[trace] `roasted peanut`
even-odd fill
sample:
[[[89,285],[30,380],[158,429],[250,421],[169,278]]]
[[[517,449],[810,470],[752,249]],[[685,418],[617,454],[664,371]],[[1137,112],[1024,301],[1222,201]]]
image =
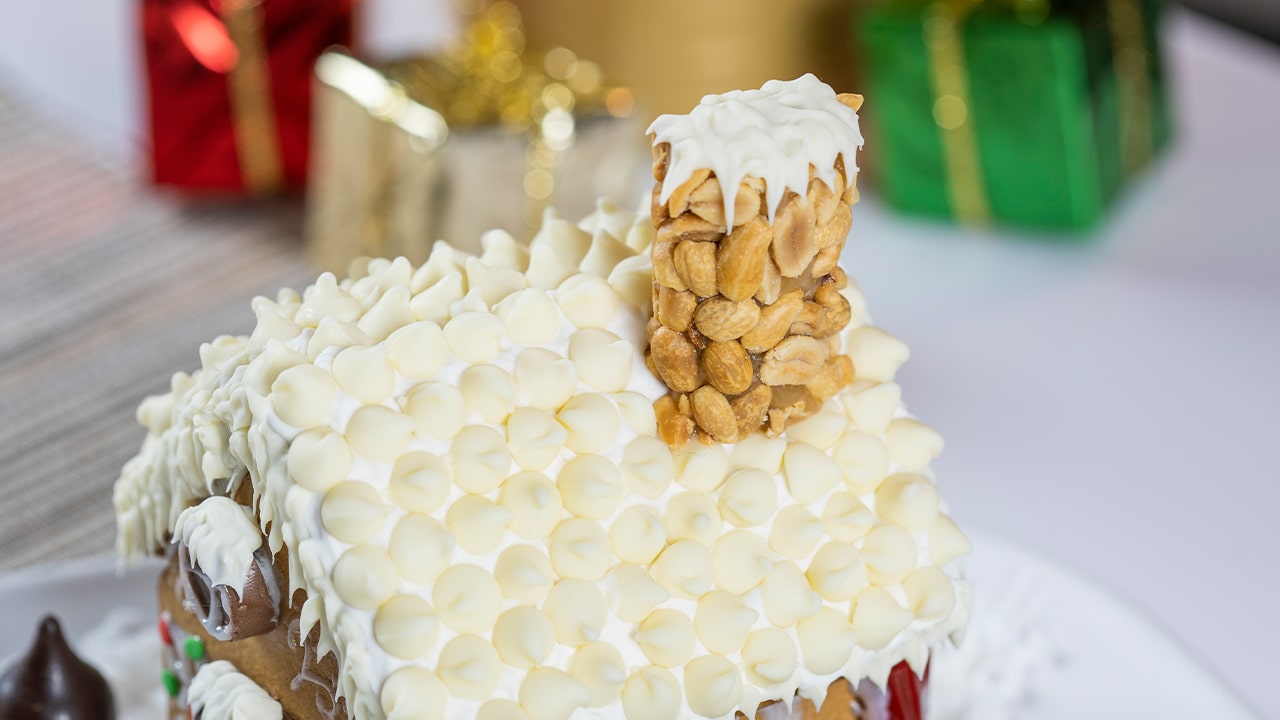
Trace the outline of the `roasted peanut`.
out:
[[[720,183],[718,178],[712,176],[692,191],[689,197],[689,211],[712,225],[726,226],[726,221],[724,209],[724,200]]]
[[[766,261],[762,280],[759,288],[753,296],[763,304],[768,305],[774,303],[782,293],[783,278],[779,269],[771,256]],[[772,242],[772,236],[769,241]]]
[[[851,208],[835,199],[835,207],[829,217],[825,220],[818,220],[815,236],[815,242],[819,250],[826,249],[836,245],[842,248],[851,227]]]
[[[701,185],[710,175],[710,169],[699,169],[694,171],[686,181],[674,189],[668,199],[667,206],[671,217],[677,218],[688,210],[691,193]]]
[[[766,431],[770,436],[780,434],[787,427],[817,412],[822,407],[822,400],[816,397],[803,386],[783,386],[773,388],[773,396],[768,414],[768,424]]]
[[[725,233],[723,226],[714,225],[691,213],[687,213],[683,215],[673,217],[659,226],[655,235],[655,242],[677,242],[685,240],[694,240],[712,242],[720,240]]]
[[[650,214],[653,225],[656,227],[667,221],[670,217],[667,210],[667,204],[660,202],[661,185],[656,183],[653,188],[651,194],[651,201]]]
[[[810,267],[813,276],[818,277],[829,274],[838,267],[839,257],[842,250],[842,245],[838,244],[830,246],[819,251],[815,257]]]
[[[819,341],[807,336],[799,335],[792,335],[783,340],[765,354],[759,369],[759,376],[764,383],[775,387],[783,385],[804,385],[813,380],[825,362],[827,355],[827,350]],[[659,370],[663,366],[658,358]]]
[[[741,337],[741,343],[746,350],[752,353],[761,353],[777,345],[788,333],[796,316],[800,311],[803,304],[803,292],[797,289],[781,297],[773,304],[762,307],[759,323]]]
[[[689,414],[680,412],[677,402],[672,396],[668,395],[659,399],[654,406],[659,436],[665,442],[674,447],[683,446],[692,436],[695,430],[695,424]]]
[[[723,188],[718,178],[712,177],[691,193],[690,198],[689,211],[714,225],[727,226]],[[733,226],[740,226],[758,215],[760,208],[760,196],[748,186],[740,183],[734,190]]]
[[[797,277],[805,271],[818,250],[814,237],[814,227],[813,208],[804,198],[789,191],[774,218],[773,229],[772,255],[783,277]]]
[[[723,393],[708,385],[699,388],[692,395],[692,406],[693,416],[698,426],[718,442],[734,442],[737,438],[737,421],[729,402]]]
[[[863,95],[851,93],[841,93],[837,95],[837,100],[842,104],[856,112],[860,109],[864,101]]]
[[[808,183],[807,200],[814,209],[815,220],[819,228],[827,223],[837,211],[838,206],[842,205],[839,195],[821,179],[815,178]],[[817,243],[822,247],[822,240],[820,236]]]
[[[858,196],[856,185],[857,173],[850,173],[846,168],[842,153],[836,157],[835,167],[844,182],[844,188],[841,194],[841,199],[844,204],[851,205],[857,202]]]
[[[824,338],[835,334],[847,327],[851,320],[852,314],[851,306],[846,298],[837,290],[833,281],[828,281],[820,284],[815,294],[815,300],[821,309],[820,315],[814,324],[812,335],[817,338]]]
[[[701,363],[704,375],[710,384],[725,394],[734,395],[744,392],[750,387],[754,374],[754,368],[750,357],[740,343],[731,340],[723,342],[710,342],[701,355]]]
[[[672,447],[682,447],[692,438],[696,427],[692,418],[680,415],[676,415],[659,424],[659,435],[661,439]]]
[[[829,358],[816,375],[805,387],[816,397],[824,401],[834,396],[843,386],[841,382],[842,378],[840,365],[835,358]]]
[[[673,390],[680,392],[691,392],[699,386],[698,350],[685,335],[663,326],[655,331],[649,340],[655,367],[660,378]]]
[[[846,185],[842,158],[836,163],[836,171],[833,177],[833,184],[831,188],[833,195],[839,197],[842,195]]]
[[[698,297],[709,297],[717,294],[716,269],[716,257],[717,247],[715,243],[692,240],[683,240],[676,246],[673,257],[675,268],[683,283]]]
[[[659,284],[666,287],[681,291],[688,290],[687,286],[680,277],[675,267],[674,254],[676,243],[672,242],[655,242],[652,247],[651,252],[654,280]]]
[[[815,327],[817,324],[821,315],[822,309],[816,302],[810,301],[804,301],[800,310],[795,317],[789,330],[789,334],[810,336],[814,334]]]
[[[700,303],[695,313],[694,319],[695,327],[703,336],[713,341],[724,341],[737,339],[756,325],[760,317],[760,309],[754,300],[733,301],[723,297],[714,297]]]
[[[676,399],[669,394],[661,397],[654,403],[655,419],[660,423],[677,413]]]
[[[762,206],[760,191],[756,190],[752,185],[744,182],[739,185],[736,191],[734,206],[734,227],[739,226],[760,215]]]
[[[806,409],[811,400],[810,394],[806,388],[800,385],[774,386],[770,407],[772,409],[796,408],[802,411]]]
[[[766,434],[771,437],[776,437],[782,434],[788,425],[808,416],[799,404],[782,408],[771,408],[767,414],[767,423]]]
[[[772,394],[772,388],[762,383],[756,383],[752,388],[730,401],[736,419],[738,435],[740,439],[760,429],[770,405]]]
[[[841,197],[842,202],[848,205],[856,204],[859,199],[859,192],[856,183],[856,177],[849,181]]]
[[[656,317],[662,325],[678,332],[683,332],[689,329],[698,300],[692,291],[681,291],[663,286],[658,286],[658,298],[656,302]]]
[[[772,230],[762,216],[756,216],[733,230],[718,246],[716,253],[716,283],[720,293],[730,300],[738,301],[750,298],[761,286],[769,260],[769,247],[772,241]]]

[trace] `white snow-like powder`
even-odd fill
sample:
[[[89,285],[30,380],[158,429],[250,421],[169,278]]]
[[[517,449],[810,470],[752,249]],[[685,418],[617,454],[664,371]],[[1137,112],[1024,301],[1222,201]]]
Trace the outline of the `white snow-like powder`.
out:
[[[77,653],[101,672],[110,684],[116,701],[118,720],[159,720],[168,716],[168,701],[160,681],[161,647],[154,616],[136,607],[123,607],[108,612],[100,623],[81,637],[69,639]]]

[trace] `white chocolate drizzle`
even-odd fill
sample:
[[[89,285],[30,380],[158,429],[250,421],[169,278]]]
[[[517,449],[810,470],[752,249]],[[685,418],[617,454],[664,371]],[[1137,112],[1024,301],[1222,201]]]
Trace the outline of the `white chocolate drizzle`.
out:
[[[253,680],[238,671],[232,663],[222,659],[202,664],[189,686],[188,702],[197,720],[280,720],[283,716],[282,706]]]
[[[182,512],[175,521],[174,542],[181,541],[186,547],[194,564],[209,577],[212,585],[223,585],[235,589],[238,594],[243,595],[245,582],[254,561],[254,554],[263,543],[262,534],[247,509],[227,497],[211,496]]]
[[[700,169],[710,169],[724,188],[736,188],[748,176],[765,180],[768,218],[772,219],[788,189],[802,196],[807,193],[811,165],[816,177],[834,188],[835,162],[841,156],[847,173],[857,173],[856,152],[863,144],[857,113],[837,100],[835,91],[810,73],[791,81],[770,80],[757,90],[739,90],[705,97],[688,115],[661,114],[648,128],[655,144],[670,143],[670,162],[658,199],[665,204],[675,190]],[[734,227],[734,192],[724,192],[726,226]]]

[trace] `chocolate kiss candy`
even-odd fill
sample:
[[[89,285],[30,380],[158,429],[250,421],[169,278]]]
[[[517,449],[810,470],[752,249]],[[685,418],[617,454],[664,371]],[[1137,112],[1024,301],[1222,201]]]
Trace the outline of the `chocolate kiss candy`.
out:
[[[26,655],[21,658],[0,677],[0,718],[7,720],[115,720],[116,714],[110,686],[98,671],[75,655],[64,638],[58,622],[53,616],[46,616],[41,622],[34,642]]]

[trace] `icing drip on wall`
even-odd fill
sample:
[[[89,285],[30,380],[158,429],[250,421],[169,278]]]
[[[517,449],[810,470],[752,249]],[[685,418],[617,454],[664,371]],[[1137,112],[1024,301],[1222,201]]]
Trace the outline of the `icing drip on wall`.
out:
[[[229,641],[260,635],[273,629],[277,623],[282,590],[265,543],[252,553],[250,566],[243,580],[238,584],[240,590],[227,584],[216,584],[193,559],[186,544],[179,546],[179,593],[185,609],[195,615],[207,632],[218,640]]]
[[[207,663],[200,668],[190,684],[189,700],[194,720],[279,720],[284,716],[280,704],[251,679],[239,672],[230,662],[220,660]]]
[[[255,552],[262,544],[262,535],[248,509],[228,497],[213,496],[205,499],[197,505],[183,511],[178,517],[174,530],[174,542],[181,542],[188,550],[194,563],[211,579],[213,585],[226,585],[243,595],[245,582],[249,574]]]
[[[321,689],[316,698],[316,710],[321,720],[346,720],[347,716],[344,702],[339,699],[335,700],[337,691],[336,674],[332,654],[321,657],[317,649],[319,634],[319,626],[313,627],[305,641],[301,641],[301,628],[299,620],[295,618],[290,624],[288,635],[290,649],[296,653],[300,650],[302,654],[299,673],[292,679],[290,689],[296,693],[308,684],[314,685]]]

